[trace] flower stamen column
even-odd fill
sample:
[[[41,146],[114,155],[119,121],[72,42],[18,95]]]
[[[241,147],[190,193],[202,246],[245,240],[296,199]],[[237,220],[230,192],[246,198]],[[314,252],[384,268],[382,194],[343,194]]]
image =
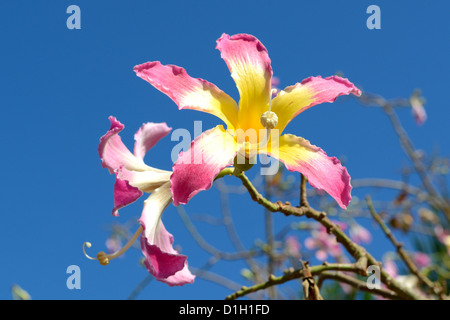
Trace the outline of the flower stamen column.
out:
[[[133,236],[127,243],[126,245],[119,250],[115,252],[110,254],[106,254],[105,252],[101,251],[96,255],[96,259],[88,255],[85,250],[85,245],[89,248],[92,246],[90,242],[85,242],[83,245],[83,252],[86,257],[91,260],[98,260],[100,264],[104,266],[108,265],[110,260],[117,258],[126,252],[133,244],[141,234],[143,230],[143,226],[139,226],[139,227]]]

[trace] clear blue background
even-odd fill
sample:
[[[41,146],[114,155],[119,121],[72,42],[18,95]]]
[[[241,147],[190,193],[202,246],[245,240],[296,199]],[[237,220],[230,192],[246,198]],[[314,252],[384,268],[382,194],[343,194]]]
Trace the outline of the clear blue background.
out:
[[[81,246],[84,241],[92,241],[91,254],[104,249],[104,241],[109,236],[108,226],[115,222],[135,221],[140,215],[141,201],[123,210],[119,219],[111,217],[113,177],[101,167],[97,152],[98,140],[109,128],[108,116],[115,115],[126,127],[121,136],[131,149],[135,132],[144,121],[165,122],[173,128],[184,128],[193,133],[193,121],[202,120],[204,131],[220,123],[212,115],[191,111],[179,111],[171,100],[134,74],[133,65],[155,60],[184,67],[191,76],[205,78],[238,100],[237,89],[214,43],[222,34],[250,33],[259,38],[269,51],[275,76],[281,79],[280,88],[314,75],[328,76],[340,71],[360,88],[389,98],[409,96],[415,88],[421,88],[427,102],[428,121],[421,128],[416,125],[409,109],[399,110],[399,116],[418,148],[431,152],[437,147],[448,156],[449,82],[450,25],[448,19],[450,8],[448,1],[240,1],[60,1],[2,1],[0,8],[0,56],[1,156],[0,291],[0,299],[10,299],[10,285],[17,283],[29,292],[33,299],[125,299],[148,272],[136,264],[142,253],[134,249],[104,268],[83,256]],[[331,155],[345,158],[352,179],[370,177],[399,179],[401,166],[408,162],[382,110],[363,107],[351,99],[342,99],[335,103],[317,106],[299,115],[285,131],[305,137]],[[147,299],[221,299],[231,291],[198,278],[195,284],[173,289],[154,281],[137,297]],[[250,246],[255,237],[263,238],[263,209],[252,203],[247,194],[234,198],[232,209],[239,231]],[[192,266],[201,267],[210,256],[200,250],[182,224],[172,205],[164,212],[163,221]],[[186,209],[189,213],[209,214],[219,217],[220,205],[217,192],[213,190],[196,196]],[[166,137],[145,159],[152,166],[171,170],[170,152],[177,142]],[[366,27],[367,7],[375,3],[381,7],[382,30],[370,30]],[[206,238],[219,248],[232,251],[225,231],[214,231],[203,225]],[[81,8],[81,30],[67,30],[67,7],[73,3]],[[68,290],[66,285],[68,265],[78,265],[81,269],[81,290]],[[241,266],[227,261],[211,271],[238,279]],[[236,182],[230,177],[224,181],[231,184]],[[286,220],[277,220],[277,228]]]

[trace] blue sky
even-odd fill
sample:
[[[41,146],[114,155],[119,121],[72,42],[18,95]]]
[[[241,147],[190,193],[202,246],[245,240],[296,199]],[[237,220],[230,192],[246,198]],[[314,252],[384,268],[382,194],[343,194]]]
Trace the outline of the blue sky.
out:
[[[208,114],[191,111],[179,111],[171,100],[134,74],[133,65],[155,60],[184,67],[191,76],[206,79],[237,99],[237,89],[214,43],[223,34],[249,33],[259,38],[269,51],[275,76],[280,78],[282,87],[294,84],[310,76],[328,76],[340,71],[360,88],[387,98],[408,97],[415,88],[420,88],[427,100],[428,121],[420,128],[415,124],[409,109],[399,110],[399,117],[418,148],[430,153],[437,147],[446,156],[450,146],[447,129],[450,113],[448,105],[450,34],[449,1],[213,1],[73,1],[3,1],[0,7],[0,83],[2,170],[0,239],[3,245],[0,269],[0,299],[10,299],[10,285],[18,283],[36,299],[125,299],[146,275],[146,271],[136,265],[141,253],[137,250],[105,267],[86,259],[80,250],[84,240],[93,242],[92,254],[103,249],[109,225],[115,222],[136,221],[142,206],[137,203],[123,211],[117,220],[111,216],[113,178],[101,167],[97,152],[98,141],[109,127],[108,116],[114,115],[126,126],[121,137],[131,148],[134,133],[144,121],[165,122],[173,128],[185,128],[193,133],[194,121],[202,120],[204,131],[218,124],[218,119]],[[351,99],[342,99],[333,104],[316,106],[303,113],[290,124],[286,131],[306,138],[333,156],[345,156],[347,168],[352,178],[399,178],[400,168],[408,162],[382,110],[363,107]],[[199,279],[195,284],[175,289],[153,281],[138,297],[147,299],[221,299],[231,292]],[[232,199],[238,230],[252,239],[263,236],[262,211],[245,194]],[[200,251],[181,222],[172,205],[164,214],[164,223],[188,256],[189,265],[201,267],[209,256]],[[187,212],[216,214],[220,208],[218,194],[214,190],[198,195],[186,208]],[[167,137],[145,158],[152,166],[171,170],[170,151],[177,142]],[[366,27],[367,7],[376,3],[381,9],[381,30],[370,30]],[[70,30],[66,28],[67,7],[74,4],[81,8],[81,30]],[[66,268],[71,265],[81,266],[81,290],[68,290]],[[231,249],[224,234],[216,234],[205,227],[205,234],[218,248]],[[226,275],[238,275],[240,268],[228,262],[212,271]]]

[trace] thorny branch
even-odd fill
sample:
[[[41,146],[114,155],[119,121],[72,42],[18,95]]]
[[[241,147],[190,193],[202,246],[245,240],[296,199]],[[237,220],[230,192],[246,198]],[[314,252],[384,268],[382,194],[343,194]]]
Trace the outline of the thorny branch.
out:
[[[315,220],[321,224],[326,228],[327,232],[335,236],[337,241],[345,247],[347,251],[356,261],[357,268],[352,267],[353,271],[357,270],[361,274],[366,275],[366,269],[368,264],[373,265],[380,265],[380,263],[362,247],[351,240],[342,230],[339,226],[330,220],[325,212],[318,211],[308,205],[293,207],[290,203],[272,202],[262,196],[243,172],[236,174],[234,172],[233,168],[225,168],[220,175],[234,175],[239,178],[248,191],[253,200],[262,205],[267,209],[273,212],[280,212],[287,216],[291,215],[299,217],[305,216]],[[426,299],[423,295],[401,285],[386,272],[381,269],[381,282],[398,295],[405,299]],[[278,278],[272,275],[267,282],[243,289],[239,294],[229,296],[230,299],[243,296],[247,293],[254,292],[296,278],[303,276],[303,271],[298,270]],[[311,266],[311,274],[318,273],[324,268],[314,269]],[[306,188],[306,184],[302,182],[301,189]],[[300,194],[306,194],[305,189]]]
[[[237,291],[230,295],[226,297],[226,300],[232,300],[237,298],[242,297],[248,294],[290,281],[296,279],[304,278],[304,277],[317,275],[325,271],[340,271],[357,272],[361,272],[355,264],[337,264],[325,264],[311,267],[294,270],[286,270],[282,276],[277,277],[273,275],[270,275],[267,281],[250,287],[242,287],[241,290]],[[304,272],[308,269],[307,273]]]

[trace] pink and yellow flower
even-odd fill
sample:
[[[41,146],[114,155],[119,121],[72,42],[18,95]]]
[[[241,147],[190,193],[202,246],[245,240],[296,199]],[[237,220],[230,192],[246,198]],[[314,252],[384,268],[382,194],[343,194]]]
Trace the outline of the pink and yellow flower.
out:
[[[180,285],[193,282],[195,277],[190,273],[187,263],[187,257],[178,253],[173,247],[173,237],[165,228],[162,222],[161,217],[164,210],[172,201],[172,194],[170,190],[170,177],[172,172],[158,169],[148,166],[143,160],[145,155],[157,142],[168,134],[172,130],[164,123],[147,123],[142,125],[135,135],[135,143],[133,153],[124,145],[119,134],[125,127],[116,118],[110,117],[111,126],[107,133],[101,138],[98,150],[104,168],[108,169],[110,173],[116,175],[114,187],[114,207],[111,214],[118,217],[118,210],[137,200],[145,192],[150,194],[144,202],[142,214],[139,220],[140,226],[130,241],[116,253],[108,254],[100,251],[96,258],[91,259],[99,260],[101,264],[106,265],[111,260],[121,255],[141,236],[141,248],[145,258],[144,263],[149,272],[158,280],[166,283],[171,286]],[[90,247],[90,243],[85,244]]]
[[[254,152],[271,156],[282,161],[288,170],[303,173],[313,187],[324,190],[334,198],[342,208],[346,208],[351,199],[351,190],[350,177],[347,171],[335,157],[328,157],[324,151],[303,138],[290,134],[279,135],[296,116],[311,107],[321,103],[335,101],[338,96],[351,94],[360,95],[360,90],[347,80],[336,76],[325,78],[319,77],[311,77],[277,92],[276,96],[272,98],[271,80],[273,72],[267,50],[259,40],[252,35],[242,34],[230,36],[224,33],[217,41],[217,47],[226,63],[237,86],[240,97],[239,104],[215,85],[199,78],[191,78],[184,69],[173,65],[164,65],[157,61],[137,65],[134,69],[137,75],[171,98],[177,105],[179,109],[191,109],[205,112],[215,115],[225,123],[226,129],[221,125],[206,131],[192,142],[189,151],[180,153],[178,160],[174,163],[171,183],[174,205],[185,204],[199,191],[209,189],[218,173],[226,167],[231,166],[238,155],[243,155],[251,161]],[[250,130],[259,134],[250,138]],[[201,161],[192,161],[192,159],[201,159]]]

